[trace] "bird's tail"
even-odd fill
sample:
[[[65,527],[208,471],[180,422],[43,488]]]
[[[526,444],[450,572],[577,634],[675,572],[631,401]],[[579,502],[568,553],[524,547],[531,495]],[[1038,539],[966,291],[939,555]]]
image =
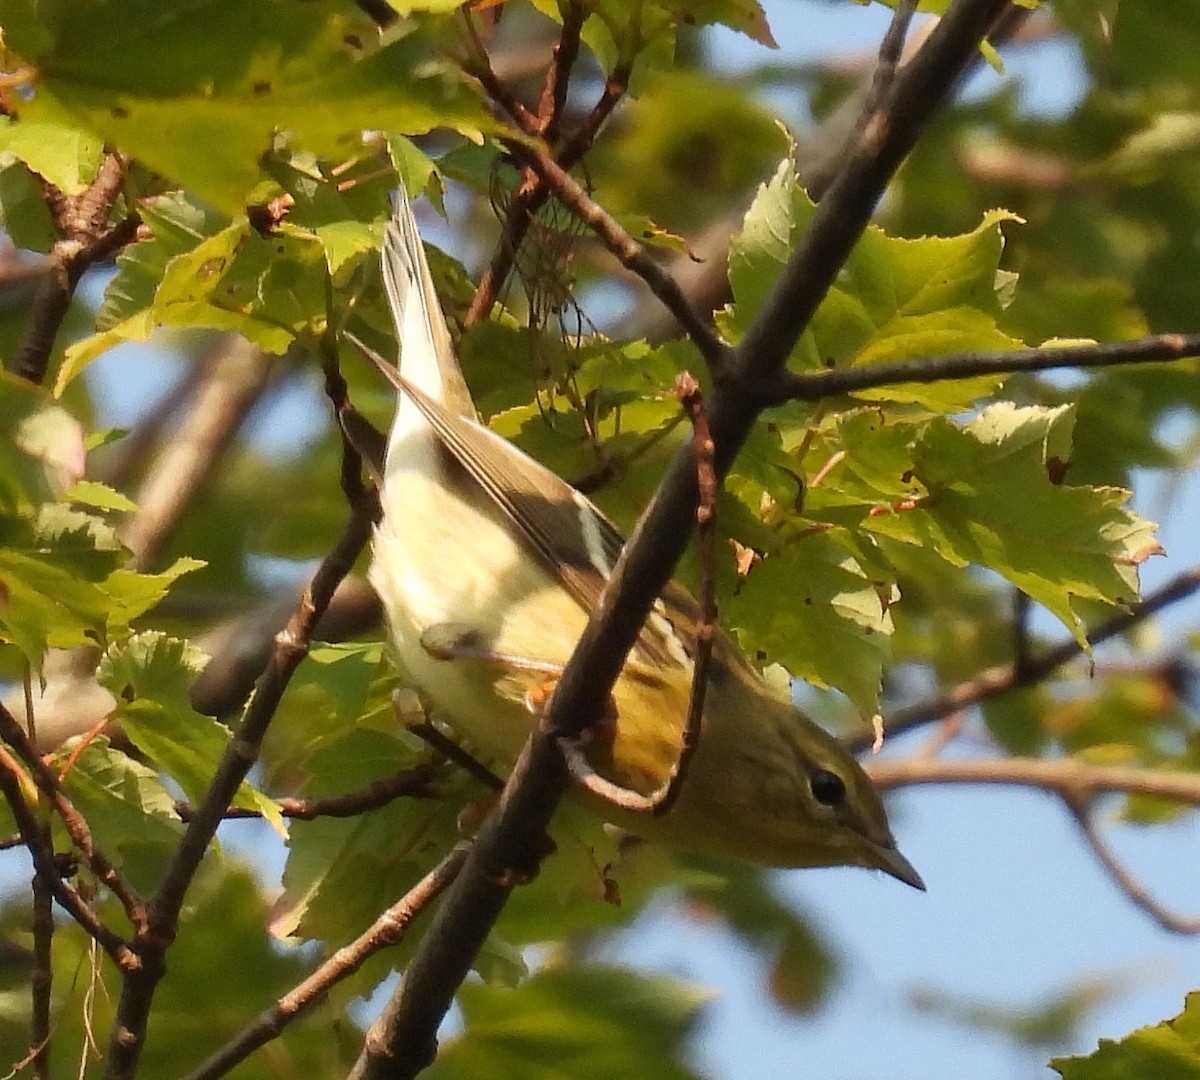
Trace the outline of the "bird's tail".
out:
[[[383,279],[396,330],[400,353],[399,366],[404,378],[431,397],[459,414],[474,418],[475,411],[455,353],[446,320],[436,294],[432,277],[412,209],[404,189],[400,188],[396,194],[393,216],[386,229],[383,250]]]

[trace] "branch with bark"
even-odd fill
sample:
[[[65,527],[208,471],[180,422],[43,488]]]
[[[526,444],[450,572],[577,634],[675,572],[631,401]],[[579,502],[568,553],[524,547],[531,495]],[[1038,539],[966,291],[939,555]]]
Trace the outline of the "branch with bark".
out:
[[[105,1075],[108,1080],[131,1080],[136,1073],[156,987],[165,971],[165,954],[173,940],[186,893],[237,790],[258,757],[263,740],[293,673],[308,651],[314,627],[336,590],[366,545],[379,515],[378,494],[362,482],[363,462],[349,439],[343,439],[341,482],[352,513],[339,540],[320,565],[287,626],[276,637],[274,650],[230,744],[172,859],[148,905],[148,924],[132,943],[141,965],[137,971],[126,974],[114,1021]],[[338,415],[348,408],[347,387],[332,355],[325,362],[326,392]]]
[[[351,1075],[358,1080],[415,1076],[436,1054],[436,1032],[472,960],[503,907],[520,869],[536,864],[547,825],[567,787],[568,777],[555,734],[577,734],[594,723],[655,598],[662,591],[694,528],[699,496],[696,463],[688,447],[677,458],[633,533],[555,691],[546,717],[523,749],[495,811],[486,820],[458,878],[451,886],[398,990],[368,1034],[365,1050]],[[1001,14],[1009,7],[1008,0],[958,0],[898,76],[867,124],[860,141],[829,190],[750,331],[735,352],[729,378],[721,380],[709,405],[716,477],[724,476],[759,413],[759,404],[745,386],[777,378],[793,346],[864,228],[888,181]]]

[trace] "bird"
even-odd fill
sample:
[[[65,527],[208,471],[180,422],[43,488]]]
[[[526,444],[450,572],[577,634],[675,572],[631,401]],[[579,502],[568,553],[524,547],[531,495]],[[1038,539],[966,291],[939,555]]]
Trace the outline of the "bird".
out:
[[[382,276],[400,350],[397,367],[356,341],[396,387],[397,404],[380,481],[381,518],[374,533],[370,580],[382,602],[394,657],[403,676],[431,714],[463,737],[474,753],[511,765],[537,720],[537,710],[569,658],[624,543],[618,528],[582,494],[479,421],[457,358],[408,196],[398,190],[381,249]],[[715,631],[698,740],[676,797],[666,813],[640,812],[577,787],[573,794],[602,818],[638,837],[689,852],[776,867],[858,866],[882,871],[920,890],[923,879],[897,848],[880,796],[865,772],[840,742],[769,685],[725,633]],[[667,783],[681,748],[692,688],[699,606],[684,588],[672,581],[657,599],[612,691],[603,722],[582,748],[587,766],[608,786],[650,799]]]

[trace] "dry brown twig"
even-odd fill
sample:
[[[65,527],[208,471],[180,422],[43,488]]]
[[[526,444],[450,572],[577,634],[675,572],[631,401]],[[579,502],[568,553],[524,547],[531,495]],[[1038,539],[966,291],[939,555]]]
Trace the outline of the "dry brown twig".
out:
[[[386,911],[355,941],[339,949],[315,971],[261,1014],[238,1035],[189,1075],[184,1080],[216,1080],[259,1048],[280,1035],[289,1025],[322,1000],[331,988],[357,971],[372,955],[399,942],[414,919],[454,880],[467,854],[467,845],[459,844],[431,871],[400,900]]]
[[[307,653],[314,627],[336,589],[366,545],[379,514],[378,494],[362,482],[363,463],[352,442],[343,438],[341,482],[352,512],[341,536],[319,567],[287,626],[276,636],[274,651],[257,684],[255,692],[205,794],[148,905],[148,926],[133,942],[141,967],[126,974],[113,1023],[105,1074],[107,1080],[134,1080],[155,992],[165,970],[165,952],[173,940],[186,893],[239,786],[258,757],[261,744],[293,672]],[[331,349],[325,360],[326,393],[339,417],[349,406],[346,386],[336,365],[336,353]]]
[[[520,755],[496,809],[485,821],[458,877],[447,892],[396,993],[382,1012],[351,1075],[356,1080],[413,1077],[436,1056],[436,1031],[481,944],[518,879],[513,868],[535,866],[543,853],[543,833],[569,781],[556,736],[583,730],[595,721],[654,600],[662,591],[694,528],[700,492],[691,449],[678,455],[621,556],[550,701],[549,712]],[[901,70],[878,111],[886,116],[867,125],[877,137],[864,141],[850,154],[733,359],[729,379],[720,380],[707,408],[714,448],[714,471],[720,479],[748,435],[759,411],[747,389],[775,376],[866,225],[887,183],[1010,0],[955,0],[916,56]]]
[[[1076,758],[1051,759],[997,758],[970,760],[933,758],[923,754],[890,761],[870,762],[865,766],[875,784],[882,789],[929,784],[1009,785],[1046,791],[1058,797],[1071,813],[1090,849],[1118,889],[1162,928],[1180,934],[1200,934],[1200,917],[1185,917],[1169,910],[1124,866],[1103,837],[1096,822],[1094,808],[1098,796],[1113,793],[1148,796],[1200,807],[1200,775],[1153,768],[1093,765]]]
[[[22,377],[39,384],[44,380],[56,336],[66,314],[78,283],[87,269],[106,260],[135,238],[139,222],[134,215],[110,227],[108,218],[120,194],[124,178],[125,162],[118,154],[106,154],[91,185],[79,196],[69,197],[45,181],[44,189],[60,238],[53,246],[35,293],[25,331],[14,357],[13,370]]]

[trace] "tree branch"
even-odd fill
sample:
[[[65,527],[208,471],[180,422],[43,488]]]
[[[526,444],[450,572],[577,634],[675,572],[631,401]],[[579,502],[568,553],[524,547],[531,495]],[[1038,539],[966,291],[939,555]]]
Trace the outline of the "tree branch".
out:
[[[347,438],[343,437],[341,483],[351,507],[351,516],[339,540],[318,569],[287,626],[276,637],[274,652],[256,687],[256,691],[206,793],[149,904],[149,927],[134,940],[143,967],[127,975],[114,1019],[105,1074],[106,1080],[133,1080],[145,1038],[146,1026],[155,990],[165,970],[164,955],[174,937],[186,892],[241,782],[258,757],[260,746],[294,670],[306,655],[314,625],[327,606],[339,582],[348,574],[367,543],[379,514],[378,494],[361,483],[362,460]],[[346,387],[333,359],[326,359],[326,392],[339,416],[348,405]]]
[[[1099,827],[1086,808],[1068,803],[1083,836],[1093,854],[1117,886],[1135,906],[1142,910],[1162,928],[1171,932],[1187,935],[1200,934],[1200,916],[1186,917],[1172,911],[1156,899],[1142,883],[1120,861],[1104,839]]]
[[[699,350],[715,378],[728,364],[732,351],[717,335],[709,320],[694,307],[675,281],[622,226],[591,198],[579,183],[541,147],[513,140],[508,144],[515,157],[525,161],[542,178],[557,199],[579,216],[603,241],[624,267],[642,279],[651,291],[674,316]]]
[[[884,790],[927,784],[981,784],[1016,786],[1046,790],[1082,805],[1101,793],[1117,793],[1144,795],[1200,806],[1200,773],[1171,771],[1155,768],[1095,765],[1077,758],[1044,759],[1007,757],[971,760],[936,758],[921,755],[892,760],[869,761],[864,765],[876,786]]]
[[[41,757],[21,726],[5,706],[0,705],[0,739],[11,748],[30,773],[38,789],[46,798],[62,822],[72,842],[79,851],[89,869],[105,887],[109,888],[121,903],[125,912],[136,932],[144,930],[147,924],[147,914],[142,898],[120,873],[113,862],[96,845],[86,820],[65,793],[59,779]],[[27,843],[30,838],[22,831]]]
[[[38,1080],[52,1080],[50,1045],[52,1030],[52,1000],[53,982],[52,949],[54,929],[53,906],[53,891],[43,875],[35,870],[32,886],[32,909],[33,965],[30,977],[31,1008],[30,1047],[34,1077]],[[45,832],[46,846],[50,845],[49,829]]]
[[[284,798],[277,800],[278,811],[289,820],[313,820],[324,817],[339,818],[355,817],[387,805],[397,799],[406,797],[431,798],[430,785],[437,775],[436,766],[421,765],[399,772],[341,795],[307,799],[295,798]],[[230,806],[224,815],[224,820],[259,819],[263,816],[256,810]],[[182,820],[190,822],[196,815],[196,810],[187,804],[177,802],[174,807]]]
[[[458,878],[449,889],[398,990],[388,1004],[353,1072],[356,1080],[413,1077],[436,1055],[436,1032],[460,984],[520,875],[540,859],[546,828],[569,780],[555,737],[578,733],[596,721],[653,602],[666,584],[694,529],[698,492],[695,458],[689,446],[679,453],[626,546],[551,699],[548,714],[522,750],[498,805],[484,824]],[[858,149],[823,200],[777,286],[737,352],[737,371],[717,385],[709,410],[716,476],[723,477],[759,414],[753,398],[737,382],[773,380],[862,230],[888,181],[999,14],[1009,7],[1010,0],[957,0],[914,58],[899,74],[885,103],[872,119]]]
[[[280,1035],[289,1025],[322,1000],[331,988],[354,973],[373,955],[400,942],[412,921],[453,881],[466,857],[468,846],[460,843],[428,874],[402,898],[378,917],[371,927],[350,944],[338,950],[310,975],[261,1014],[237,1036],[188,1076],[184,1080],[212,1080],[225,1075],[254,1051]]]
[[[1053,760],[1006,758],[963,761],[916,756],[893,761],[874,761],[864,766],[878,788],[885,789],[922,784],[981,784],[1018,786],[1043,790],[1059,796],[1068,807],[1091,850],[1120,891],[1164,929],[1181,934],[1200,934],[1200,917],[1185,917],[1172,912],[1156,900],[1117,858],[1103,838],[1088,809],[1097,795],[1108,793],[1149,796],[1200,806],[1200,774],[1193,772],[1173,772],[1160,769],[1094,765],[1075,758]]]
[[[538,114],[532,113],[508,91],[494,71],[469,14],[465,16],[473,51],[466,67],[480,81],[490,98],[510,116],[524,137],[542,146],[552,145],[562,124],[566,85],[578,54],[578,38],[585,12],[578,4],[571,4],[555,51],[553,64],[547,75]],[[506,211],[500,240],[490,265],[483,274],[464,318],[468,326],[487,316],[510,273],[518,251],[533,220],[551,194],[535,171],[526,166]],[[554,150],[552,159],[564,170],[574,167],[592,145],[600,130],[626,92],[630,71],[629,64],[618,64],[609,76],[601,94],[583,122]]]
[[[107,218],[120,193],[124,177],[125,162],[116,154],[107,154],[92,184],[79,196],[70,199],[47,183],[46,196],[62,238],[52,248],[32,302],[25,332],[14,356],[13,371],[25,379],[39,384],[44,380],[57,333],[66,315],[77,285],[87,269],[108,258],[135,238],[139,221],[134,215],[110,228],[106,227]]]
[[[64,881],[53,850],[23,792],[19,768],[5,751],[0,751],[0,789],[9,805],[24,845],[29,851],[37,874],[53,895],[56,901],[105,951],[121,970],[130,970],[139,964],[138,958],[126,941],[101,922],[75,889]]]
[[[1008,351],[956,353],[803,374],[785,371],[762,384],[767,404],[778,404],[791,400],[814,401],[875,388],[906,383],[929,383],[995,374],[1010,374],[1066,368],[1087,368],[1172,361],[1200,355],[1200,334],[1168,333],[1120,342],[1090,345],[1048,347]]]
[[[140,510],[122,529],[122,541],[132,552],[129,569],[145,570],[152,566],[188,504],[209,476],[217,469],[243,421],[269,384],[274,360],[242,337],[228,335],[210,358],[205,375],[197,385],[191,406],[169,443],[162,449],[134,499]]]
[[[996,666],[952,688],[937,698],[896,711],[887,721],[887,732],[893,737],[956,712],[987,701],[1016,689],[1036,685],[1059,667],[1080,655],[1085,650],[1073,639],[1068,639],[1038,657],[1027,657],[1022,662]],[[1088,645],[1095,646],[1126,631],[1164,608],[1193,595],[1200,589],[1200,566],[1180,574],[1136,604],[1098,626],[1087,635]],[[850,741],[851,749],[857,753],[865,752],[872,745],[869,737]]]

